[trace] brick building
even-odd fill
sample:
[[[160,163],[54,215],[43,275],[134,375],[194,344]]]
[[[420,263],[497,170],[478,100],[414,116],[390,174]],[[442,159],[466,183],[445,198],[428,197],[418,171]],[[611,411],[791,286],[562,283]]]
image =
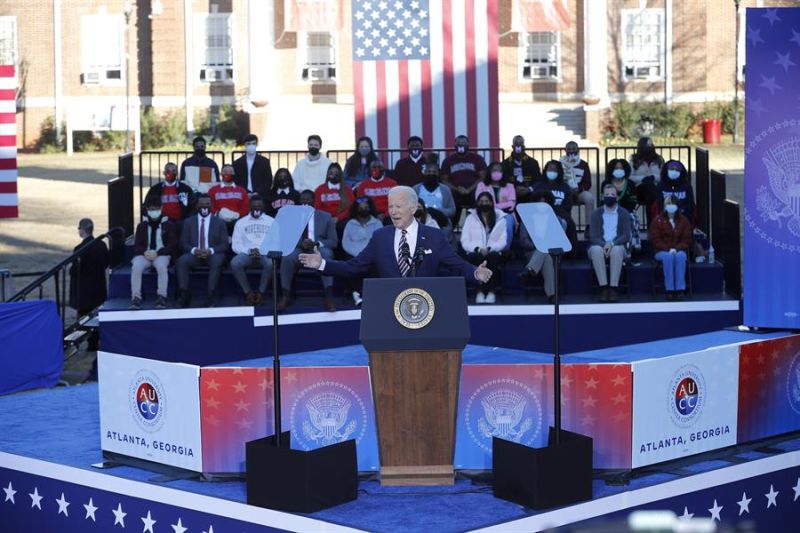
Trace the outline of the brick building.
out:
[[[173,109],[186,117],[188,133],[192,131],[196,110],[232,103],[249,115],[251,130],[266,137],[265,144],[273,148],[301,148],[310,130],[321,133],[328,147],[349,147],[353,138],[350,22],[351,0],[340,0],[341,23],[331,32],[299,32],[286,29],[285,0],[4,0],[0,6],[0,63],[16,63],[19,77],[18,122],[18,147],[35,147],[43,120],[53,116],[60,128],[66,120],[81,125],[102,123],[110,113],[117,128],[124,119],[126,95],[132,106],[152,106],[158,113]],[[528,32],[513,30],[512,0],[498,0],[500,40],[499,61],[501,139],[508,140],[516,132],[553,138],[546,130],[530,127],[548,112],[561,113],[562,135],[597,139],[599,110],[620,99],[665,99],[672,102],[696,102],[733,98],[736,45],[734,0],[563,0],[570,15],[567,29],[556,32]],[[799,5],[797,1],[741,0],[741,7]],[[738,45],[741,60],[746,31],[742,31]],[[131,50],[126,72],[125,49]]]

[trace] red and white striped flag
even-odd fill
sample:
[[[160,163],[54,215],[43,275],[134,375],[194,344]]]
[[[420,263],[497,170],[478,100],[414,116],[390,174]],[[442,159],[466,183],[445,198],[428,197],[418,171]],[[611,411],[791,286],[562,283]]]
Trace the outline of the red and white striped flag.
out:
[[[284,0],[284,30],[289,31],[332,32],[337,32],[341,26],[341,0]]]
[[[410,135],[420,135],[429,147],[451,146],[456,135],[468,134],[472,146],[499,146],[497,0],[352,0],[353,75],[356,131],[358,136],[368,135],[378,148],[404,148]]]
[[[17,171],[16,128],[16,82],[13,65],[0,65],[0,218],[18,218]]]
[[[549,32],[564,31],[570,28],[571,19],[567,0],[512,0],[512,29],[516,31],[541,32]]]

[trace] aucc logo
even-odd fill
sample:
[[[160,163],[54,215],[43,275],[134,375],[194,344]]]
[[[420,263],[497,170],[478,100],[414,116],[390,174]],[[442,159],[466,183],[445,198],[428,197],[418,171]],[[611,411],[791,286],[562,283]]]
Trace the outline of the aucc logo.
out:
[[[157,431],[163,425],[166,409],[166,395],[162,384],[156,375],[149,371],[141,370],[134,376],[129,389],[129,395],[130,409],[135,420],[143,429],[150,432]]]
[[[706,388],[703,376],[699,369],[693,365],[686,365],[678,370],[671,381],[670,406],[670,411],[674,422],[680,427],[689,427],[696,421],[702,411],[705,401]]]

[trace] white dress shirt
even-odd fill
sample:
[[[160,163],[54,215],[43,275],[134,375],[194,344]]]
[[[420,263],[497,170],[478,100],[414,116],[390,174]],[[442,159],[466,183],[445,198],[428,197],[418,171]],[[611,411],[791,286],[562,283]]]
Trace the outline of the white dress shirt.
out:
[[[419,225],[416,219],[414,218],[409,226],[406,230],[407,230],[406,238],[408,243],[410,258],[413,258],[415,252]],[[396,258],[399,262],[399,249],[402,232],[399,228],[395,228],[394,237],[394,249]]]
[[[252,175],[252,169],[254,162],[255,158],[255,154],[251,155],[246,153],[247,174],[248,172],[247,185],[247,190],[250,192],[254,192],[253,187],[251,173]]]

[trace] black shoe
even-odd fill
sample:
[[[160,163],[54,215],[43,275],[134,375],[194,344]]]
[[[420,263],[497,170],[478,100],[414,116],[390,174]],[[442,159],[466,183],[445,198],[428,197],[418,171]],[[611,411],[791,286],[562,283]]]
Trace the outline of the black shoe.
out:
[[[167,308],[167,304],[166,297],[159,295],[158,295],[156,300],[155,307],[158,309],[165,309]]]
[[[217,301],[216,296],[212,293],[207,296],[207,298],[205,304],[205,306],[209,308],[213,308],[217,306]]]
[[[335,312],[336,308],[333,297],[333,293],[331,288],[324,288],[324,307],[326,311],[331,312]]]
[[[191,298],[190,294],[188,290],[181,290],[179,293],[178,301],[177,303],[179,308],[186,308],[190,306]]]
[[[609,301],[609,290],[608,286],[601,286],[600,288],[600,292],[599,301],[605,303]]]
[[[555,295],[551,295],[547,297],[547,300],[550,305],[555,304]]]
[[[618,296],[617,291],[615,287],[609,287],[608,290],[607,297],[607,301],[610,302],[617,302],[618,300]]]
[[[142,299],[138,297],[133,297],[135,298],[132,298],[131,304],[129,308],[131,310],[140,310],[142,305]]]

